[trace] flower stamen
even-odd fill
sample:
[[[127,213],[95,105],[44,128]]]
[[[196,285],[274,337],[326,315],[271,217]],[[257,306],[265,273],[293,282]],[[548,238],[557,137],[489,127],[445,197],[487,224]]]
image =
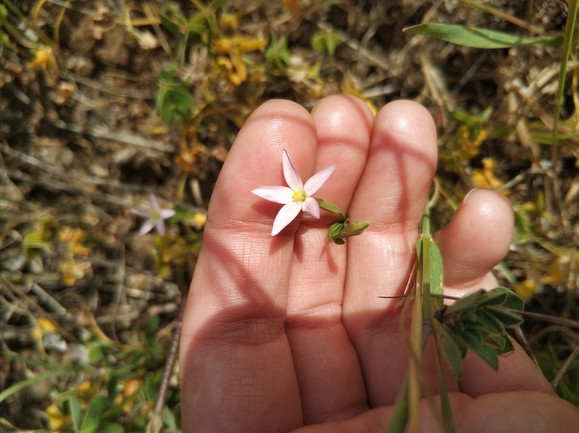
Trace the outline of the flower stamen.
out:
[[[297,190],[293,192],[292,196],[293,202],[302,204],[306,199],[307,197],[304,192],[305,191]]]

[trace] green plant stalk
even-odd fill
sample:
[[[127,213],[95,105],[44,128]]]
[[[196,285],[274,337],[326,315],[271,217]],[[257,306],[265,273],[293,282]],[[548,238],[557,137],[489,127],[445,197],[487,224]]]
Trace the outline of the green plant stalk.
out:
[[[402,386],[401,391],[397,398],[394,412],[387,429],[386,433],[398,433],[403,432],[406,426],[409,414],[408,411],[408,376],[407,376]]]
[[[423,310],[424,306],[423,291],[424,288],[423,283],[424,275],[419,267],[414,299],[414,309],[411,324],[411,332],[410,349],[411,349],[409,370],[408,375],[408,404],[409,426],[408,431],[411,433],[421,433],[421,428],[420,403],[421,397],[421,382],[422,380],[421,367],[423,351]]]
[[[573,43],[574,32],[576,24],[578,5],[578,0],[569,0],[569,8],[562,49],[562,55],[555,104],[555,109],[552,136],[552,150],[551,159],[553,166],[553,172],[556,173],[556,163],[558,152],[556,143],[557,139],[557,133],[561,107],[563,99],[566,76],[567,65]]]
[[[437,368],[438,372],[439,381],[440,401],[443,426],[445,433],[456,433],[456,427],[453,419],[452,412],[444,375],[443,366],[443,356],[441,348],[442,346],[441,338],[442,334],[442,325],[435,319],[431,319],[434,340],[436,351]]]

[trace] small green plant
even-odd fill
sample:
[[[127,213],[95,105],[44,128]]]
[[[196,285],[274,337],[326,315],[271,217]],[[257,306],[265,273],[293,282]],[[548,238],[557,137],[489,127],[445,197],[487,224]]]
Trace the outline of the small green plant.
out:
[[[165,121],[171,123],[178,121],[183,121],[186,119],[194,105],[193,98],[191,94],[190,84],[186,81],[182,81],[176,78],[177,66],[175,64],[170,70],[160,72],[158,77],[159,89],[157,92],[155,104],[158,115]]]

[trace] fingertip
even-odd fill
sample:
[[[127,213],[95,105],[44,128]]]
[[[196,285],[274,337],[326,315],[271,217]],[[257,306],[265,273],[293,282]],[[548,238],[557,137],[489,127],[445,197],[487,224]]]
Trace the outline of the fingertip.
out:
[[[486,277],[489,272],[508,252],[513,237],[514,227],[514,214],[510,202],[502,195],[494,190],[486,189],[476,189],[469,192],[455,213],[451,221],[447,226],[435,233],[434,238],[441,251],[444,269],[445,285],[459,289],[468,289],[484,281],[490,282]]]
[[[436,128],[432,117],[426,108],[420,104],[409,100],[397,100],[386,105],[376,114],[375,128],[379,131],[374,131],[374,135],[381,131],[380,135],[388,136],[390,141],[403,143],[407,150],[415,149],[432,161],[436,162],[438,149]]]

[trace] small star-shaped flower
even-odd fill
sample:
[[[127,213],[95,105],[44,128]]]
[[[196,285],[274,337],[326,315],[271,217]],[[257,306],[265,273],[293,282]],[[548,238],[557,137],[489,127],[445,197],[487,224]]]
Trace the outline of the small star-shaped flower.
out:
[[[319,204],[313,196],[322,186],[333,172],[337,166],[332,165],[322,170],[315,174],[304,184],[294,167],[288,153],[284,148],[283,153],[283,169],[284,177],[289,187],[281,186],[265,186],[254,189],[252,193],[270,201],[283,204],[274,221],[271,235],[274,236],[281,232],[281,230],[291,223],[302,210],[316,218],[320,218],[320,211]]]
[[[140,236],[147,233],[154,227],[156,227],[158,233],[163,237],[165,233],[165,227],[164,220],[169,218],[176,214],[174,209],[161,209],[155,196],[156,195],[150,194],[150,201],[152,209],[134,208],[131,209],[131,213],[147,219],[142,225],[139,231]]]

